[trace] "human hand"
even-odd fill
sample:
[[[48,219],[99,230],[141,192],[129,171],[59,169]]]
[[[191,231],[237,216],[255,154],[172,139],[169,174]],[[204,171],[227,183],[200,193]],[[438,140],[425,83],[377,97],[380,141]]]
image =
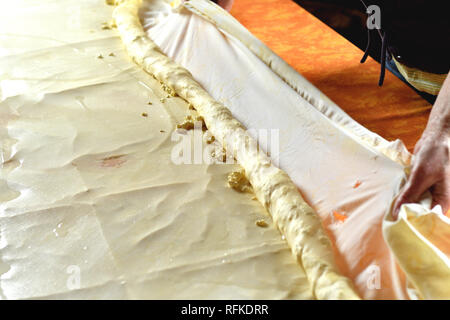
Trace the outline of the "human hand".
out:
[[[418,202],[421,196],[425,191],[430,190],[433,200],[433,205],[440,204],[445,214],[450,207],[450,135],[444,130],[426,130],[416,145],[414,152],[415,157],[413,161],[411,173],[407,182],[398,197],[394,206],[393,216],[396,220],[401,204]]]

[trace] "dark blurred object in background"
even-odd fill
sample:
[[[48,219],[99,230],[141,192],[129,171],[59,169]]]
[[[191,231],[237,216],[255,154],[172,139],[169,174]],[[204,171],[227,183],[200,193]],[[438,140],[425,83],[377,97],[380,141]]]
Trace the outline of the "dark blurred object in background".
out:
[[[387,46],[398,61],[410,67],[437,74],[446,74],[450,67],[450,22],[449,13],[446,5],[447,1],[433,0],[363,0],[367,6],[374,4],[379,6],[381,10],[381,28],[389,34]],[[367,30],[366,26],[367,16],[364,5],[360,0],[293,0],[298,4],[364,51],[367,43]],[[369,49],[369,56],[380,62],[381,52],[381,39],[375,35]]]
[[[367,43],[367,33],[366,24],[367,16],[363,4],[358,0],[314,0],[293,0],[298,4],[326,24],[359,48],[363,51],[365,50]],[[380,63],[381,42],[378,38],[377,41],[371,41],[371,45],[369,51],[369,55]]]

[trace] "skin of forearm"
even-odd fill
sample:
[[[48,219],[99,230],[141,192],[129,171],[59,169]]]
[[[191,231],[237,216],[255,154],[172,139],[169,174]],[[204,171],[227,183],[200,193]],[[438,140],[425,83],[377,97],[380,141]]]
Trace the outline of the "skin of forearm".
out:
[[[450,75],[448,75],[445,80],[437,98],[430,114],[429,118],[425,132],[431,133],[435,133],[446,136],[450,138]]]

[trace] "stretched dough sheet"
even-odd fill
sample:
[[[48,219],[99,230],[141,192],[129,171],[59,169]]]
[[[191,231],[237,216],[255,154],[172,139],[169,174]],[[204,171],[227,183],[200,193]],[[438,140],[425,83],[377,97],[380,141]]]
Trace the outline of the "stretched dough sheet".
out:
[[[435,294],[425,293],[410,295],[404,275],[395,262],[394,255],[400,260],[400,265],[405,266],[411,256],[421,256],[421,251],[412,246],[400,248],[392,243],[392,237],[387,236],[388,246],[383,239],[383,228],[386,234],[396,224],[383,222],[383,218],[391,220],[389,213],[391,204],[406,176],[405,172],[410,156],[400,141],[390,143],[359,125],[272,52],[223,10],[207,1],[189,0],[182,5],[194,14],[180,7],[174,10],[157,2],[149,2],[140,13],[143,24],[149,35],[165,53],[192,72],[196,80],[216,99],[224,103],[247,128],[280,128],[280,151],[275,161],[280,161],[280,167],[287,172],[300,189],[303,195],[321,216],[335,244],[337,258],[344,273],[353,279],[362,297],[366,298],[399,299],[411,297],[434,298],[449,298],[448,243],[441,244],[438,250],[441,267],[440,283],[423,277],[415,282],[430,283],[437,288]],[[429,218],[442,220],[442,213],[431,212],[429,206],[422,206],[422,211],[430,213]],[[449,229],[449,223],[442,223],[436,232],[445,234]],[[396,233],[395,237],[408,238],[413,231],[409,229],[408,233]],[[402,214],[399,223],[408,223],[408,217]],[[409,269],[407,273],[411,280],[417,275]],[[398,253],[402,251],[407,253],[408,258]]]
[[[267,155],[262,151],[251,147],[257,144],[255,139],[246,131],[241,123],[233,117],[229,109],[209,95],[200,84],[193,79],[192,75],[188,70],[177,64],[161,52],[158,46],[146,35],[139,18],[138,12],[142,2],[138,0],[120,1],[114,13],[114,18],[127,51],[136,63],[170,88],[169,92],[177,94],[195,107],[203,118],[206,125],[212,133],[233,156],[245,170],[245,174],[248,178],[258,199],[270,213],[275,223],[281,232],[285,236],[294,256],[303,267],[313,290],[314,295],[319,299],[354,299],[358,298],[349,280],[341,275],[335,263],[330,240],[326,235],[319,218],[311,207],[307,204],[298,191],[295,185],[286,173],[273,165]]]
[[[271,219],[264,208],[248,194],[239,194],[225,186],[226,175],[240,166],[224,164],[177,166],[169,158],[176,144],[170,133],[189,111],[186,103],[180,98],[166,99],[160,85],[130,61],[116,32],[103,27],[110,21],[113,8],[100,1],[35,2],[22,0],[0,2],[0,153],[2,160],[0,175],[0,298],[135,298],[311,299],[315,296],[302,266],[294,260],[284,239],[270,223]],[[351,277],[363,298],[406,298],[413,290],[417,297],[434,298],[438,292],[444,299],[449,292],[435,290],[436,285],[445,288],[447,270],[441,267],[440,284],[429,280],[430,274],[401,264],[416,288],[405,292],[406,280],[392,258],[379,233],[382,217],[403,179],[401,148],[383,148],[389,144],[382,139],[363,139],[361,133],[373,135],[328,105],[320,94],[308,96],[284,87],[295,80],[284,76],[285,82],[274,76],[279,73],[263,64],[237,35],[219,31],[208,22],[186,11],[174,12],[160,1],[159,9],[144,6],[141,11],[142,22],[165,53],[180,62],[182,49],[187,53],[183,64],[216,100],[223,99],[236,117],[249,128],[257,128],[248,121],[262,111],[266,112],[275,106],[283,110],[270,127],[261,120],[261,128],[283,129],[280,148],[280,165],[297,184],[308,201],[320,215],[335,246],[337,259],[343,273]],[[448,253],[445,232],[432,232],[428,229],[445,231],[448,223],[429,224],[437,215],[422,218],[402,229],[394,238],[406,239],[418,230],[424,235],[417,238],[440,264]],[[290,137],[285,124],[293,116],[285,111],[289,107],[303,132],[297,134],[297,141]],[[397,253],[412,251],[402,241],[399,246],[391,246],[399,261],[408,261]],[[335,129],[329,134],[317,128],[316,119]],[[269,223],[269,228],[259,228],[254,223],[262,218]],[[331,208],[347,217],[344,223],[331,213]],[[351,167],[366,173],[369,180],[352,173]],[[249,76],[230,80],[231,73],[241,76],[241,67]],[[343,133],[345,139],[317,142]],[[410,210],[398,223],[412,220]],[[210,54],[196,49],[209,44]],[[294,163],[283,159],[291,154],[296,157]],[[275,82],[261,81],[260,74]],[[210,72],[210,83],[202,69]],[[344,129],[347,124],[360,129]],[[214,51],[216,45],[225,52]],[[361,183],[356,189],[355,177]],[[189,29],[182,30],[187,20]],[[264,113],[269,120],[274,114]],[[218,70],[222,63],[227,70]],[[225,14],[216,8],[221,18]],[[369,175],[373,171],[386,173]],[[420,259],[416,249],[413,256]]]
[[[100,1],[5,1],[0,3],[0,46],[2,50],[0,66],[0,152],[2,163],[0,170],[0,299],[7,299],[196,299],[315,299],[303,269],[292,257],[286,241],[272,225],[270,216],[252,195],[239,193],[226,186],[227,174],[240,168],[231,164],[208,164],[176,165],[171,159],[172,152],[179,143],[180,136],[171,137],[175,127],[189,112],[187,103],[178,97],[167,98],[159,83],[135,65],[129,58],[116,31],[102,28],[111,21],[113,8]],[[268,222],[268,228],[258,227],[255,222],[262,219]]]

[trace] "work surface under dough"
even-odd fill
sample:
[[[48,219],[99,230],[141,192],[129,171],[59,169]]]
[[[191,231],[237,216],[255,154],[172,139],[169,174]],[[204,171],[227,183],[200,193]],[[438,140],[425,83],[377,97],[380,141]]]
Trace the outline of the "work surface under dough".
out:
[[[27,47],[28,43],[2,41],[3,55],[0,65],[2,83],[0,100],[1,126],[1,154],[3,161],[0,179],[0,298],[157,298],[184,299],[199,298],[246,299],[313,298],[311,290],[300,265],[294,260],[286,243],[272,225],[270,217],[250,193],[238,193],[226,185],[227,174],[240,167],[226,164],[175,165],[171,160],[171,153],[177,142],[171,140],[171,134],[188,112],[188,105],[179,98],[167,98],[159,83],[140,70],[128,58],[113,30],[102,30],[102,24],[111,13],[111,8],[104,5],[103,1],[91,2],[67,1],[68,7],[77,5],[84,12],[80,27],[83,32],[69,39],[67,25],[58,20],[49,20],[39,26],[42,37],[51,31],[54,41],[39,42],[39,34],[30,37],[40,43]],[[51,10],[66,9],[41,3],[37,8],[23,2],[16,5],[19,13],[33,12],[27,22],[29,29]],[[263,229],[255,224],[260,219],[267,221],[269,226]],[[76,277],[79,271],[79,290]],[[22,5],[28,9],[19,10]]]

